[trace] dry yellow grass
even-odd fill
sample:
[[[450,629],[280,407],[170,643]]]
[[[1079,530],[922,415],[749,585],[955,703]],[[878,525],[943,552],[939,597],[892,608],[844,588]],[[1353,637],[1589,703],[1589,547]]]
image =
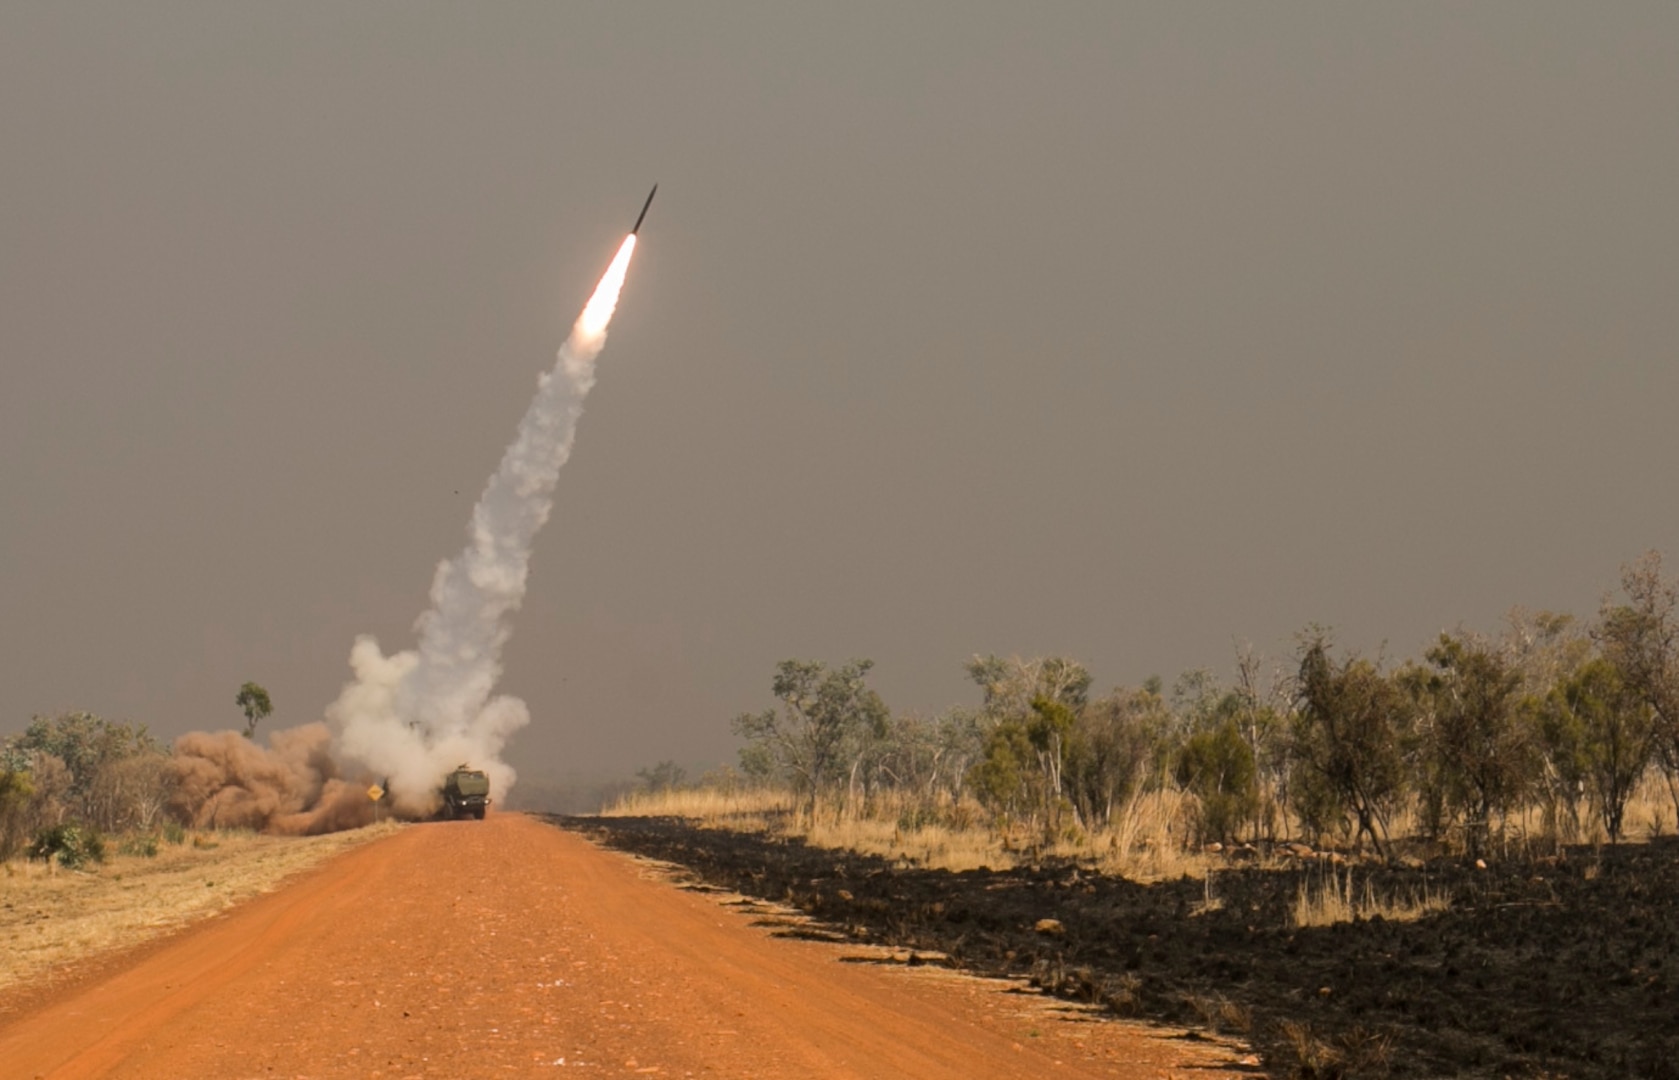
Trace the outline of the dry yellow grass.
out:
[[[983,868],[1003,869],[1013,866],[1017,860],[1015,853],[1005,850],[994,835],[982,828],[961,829],[932,824],[903,828],[895,821],[875,818],[839,816],[806,821],[798,833],[806,842],[819,847],[856,851],[910,864],[953,871]]]
[[[1389,921],[1412,921],[1449,908],[1449,899],[1443,894],[1427,888],[1418,893],[1377,897],[1370,880],[1366,877],[1360,890],[1355,884],[1353,869],[1348,867],[1343,876],[1332,867],[1314,884],[1311,879],[1301,880],[1293,912],[1294,925],[1301,927],[1323,926],[1377,916]]]
[[[185,844],[162,844],[155,857],[116,854],[85,871],[68,870],[54,863],[10,862],[0,865],[0,989],[77,960],[139,943],[278,887],[281,882],[345,849],[385,835],[403,826],[387,823],[362,829],[307,838],[272,837],[242,832],[190,833]]]
[[[1223,855],[1207,853],[1187,843],[1197,809],[1194,796],[1168,789],[1146,792],[1115,813],[1112,824],[1091,832],[1074,829],[1046,844],[1040,832],[1021,824],[998,823],[976,803],[945,798],[933,804],[895,793],[808,810],[786,789],[743,788],[731,791],[698,788],[632,793],[601,812],[605,816],[678,816],[705,827],[797,837],[815,846],[853,851],[924,867],[960,871],[977,868],[1009,869],[1045,856],[1075,860],[1100,871],[1143,882],[1205,877],[1228,865]],[[1378,898],[1366,891],[1356,897],[1326,886],[1302,895],[1298,905],[1307,926],[1379,914],[1388,919],[1414,919],[1445,906],[1442,897]],[[1676,832],[1672,803],[1661,776],[1652,769],[1627,805],[1623,838],[1632,842]],[[1537,811],[1531,809],[1500,823],[1500,855],[1507,856],[1543,843],[1607,842],[1599,822],[1587,813],[1580,829],[1553,838],[1540,827]],[[1413,808],[1401,808],[1388,824],[1395,837],[1414,836],[1420,827]]]
[[[791,792],[779,789],[754,788],[729,791],[707,788],[687,788],[647,792],[634,792],[624,796],[601,812],[603,816],[673,816],[695,821],[705,826],[736,828],[746,831],[759,831],[768,828],[771,820],[792,813],[795,800]]]
[[[631,794],[602,811],[603,816],[677,816],[706,827],[798,837],[815,846],[868,854],[923,867],[960,871],[975,868],[1008,869],[1043,856],[1077,859],[1102,871],[1141,881],[1173,879],[1186,875],[1200,877],[1223,864],[1221,859],[1184,846],[1190,797],[1174,791],[1156,791],[1137,798],[1118,815],[1113,826],[1092,832],[1072,831],[1047,846],[1026,826],[996,825],[977,804],[945,800],[930,807],[909,798],[890,795],[870,800],[864,805],[818,806],[814,813],[799,806],[791,792],[775,789],[745,789],[730,793],[702,788]]]
[[[1528,807],[1503,819],[1501,836],[1509,849],[1524,843],[1528,849],[1542,851],[1557,844],[1608,844],[1609,838],[1598,811],[1583,799],[1578,808],[1579,820],[1576,824],[1564,815],[1561,821],[1548,825],[1538,807]],[[1635,788],[1623,811],[1621,842],[1637,843],[1674,835],[1678,830],[1672,796],[1660,771],[1652,766]]]

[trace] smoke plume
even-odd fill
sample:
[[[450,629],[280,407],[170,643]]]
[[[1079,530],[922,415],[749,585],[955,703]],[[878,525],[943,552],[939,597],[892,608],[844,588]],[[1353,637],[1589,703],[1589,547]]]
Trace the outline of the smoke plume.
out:
[[[474,509],[464,550],[438,566],[430,592],[431,607],[416,620],[417,648],[386,655],[372,636],[357,637],[349,657],[354,677],[327,711],[341,755],[363,766],[353,781],[342,777],[333,756],[333,731],[321,722],[272,734],[267,750],[238,732],[192,733],[177,740],[172,764],[176,782],[171,810],[197,827],[245,827],[287,834],[310,834],[365,825],[375,816],[368,788],[380,781],[397,816],[425,817],[435,810],[442,780],[462,763],[489,773],[493,798],[505,800],[516,774],[500,755],[512,734],[530,722],[529,711],[520,699],[494,693],[512,615],[522,604],[533,540],[550,515],[554,485],[571,451],[576,427],[637,238],[629,235],[562,346],[553,369],[540,377],[536,395]]]
[[[521,699],[493,693],[501,673],[500,653],[511,632],[510,618],[522,604],[533,540],[550,515],[554,485],[571,452],[577,424],[636,241],[634,234],[627,238],[559,351],[556,366],[539,379],[537,393],[474,509],[464,550],[439,565],[430,591],[431,607],[416,620],[417,647],[386,656],[372,636],[358,636],[349,656],[354,677],[326,713],[339,732],[340,750],[384,780],[398,811],[419,815],[431,810],[442,778],[462,762],[488,772],[495,797],[504,799],[516,776],[500,755],[511,735],[530,722],[529,712]]]

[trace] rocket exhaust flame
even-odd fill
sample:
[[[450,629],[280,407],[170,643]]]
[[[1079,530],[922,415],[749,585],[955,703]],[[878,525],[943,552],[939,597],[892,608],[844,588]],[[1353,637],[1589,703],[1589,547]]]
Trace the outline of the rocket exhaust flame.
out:
[[[637,244],[637,235],[631,232],[625,239],[581,314],[573,330],[574,338],[579,335],[588,338],[602,337],[615,311],[631,257]]]

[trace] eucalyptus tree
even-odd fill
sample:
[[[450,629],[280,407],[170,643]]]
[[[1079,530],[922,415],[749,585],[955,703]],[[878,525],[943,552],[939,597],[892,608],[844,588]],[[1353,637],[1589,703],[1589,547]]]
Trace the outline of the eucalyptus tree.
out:
[[[880,697],[864,680],[874,663],[869,660],[855,660],[833,670],[818,661],[785,660],[778,664],[771,689],[780,706],[757,714],[742,714],[733,721],[733,731],[749,743],[741,752],[742,765],[750,774],[772,771],[788,778],[813,812],[819,796],[834,790],[844,778],[854,777],[870,744],[886,735],[890,713]]]
[[[1586,789],[1613,844],[1622,837],[1625,806],[1648,767],[1654,743],[1653,712],[1645,701],[1627,685],[1617,665],[1602,657],[1592,659],[1554,689],[1545,706],[1543,728],[1547,743],[1551,743],[1564,782]]]
[[[1088,703],[1079,714],[1069,743],[1065,774],[1069,794],[1082,820],[1094,825],[1109,824],[1148,783],[1156,743],[1169,724],[1165,702],[1158,693],[1145,689],[1117,688],[1109,694]]]
[[[1357,843],[1367,837],[1384,858],[1389,816],[1404,790],[1405,774],[1402,752],[1411,708],[1409,696],[1371,660],[1353,654],[1338,663],[1329,656],[1331,645],[1325,631],[1310,630],[1304,637],[1300,653],[1297,700],[1292,720],[1291,756],[1294,763],[1295,806],[1306,824],[1318,833],[1334,830],[1350,814],[1353,818]]]
[[[35,717],[24,731],[8,740],[0,752],[14,778],[11,785],[14,803],[23,787],[28,786],[29,818],[38,825],[55,825],[70,820],[107,830],[150,826],[161,812],[171,790],[172,778],[163,749],[144,724],[111,721],[82,710]]]
[[[1517,708],[1518,720],[1534,737],[1535,782],[1532,793],[1539,803],[1546,827],[1554,837],[1562,835],[1566,825],[1578,829],[1585,785],[1575,759],[1577,747],[1566,736],[1570,725],[1558,721],[1555,693],[1596,655],[1596,647],[1583,626],[1570,614],[1516,607],[1507,616],[1507,628],[1501,637],[1500,652],[1522,679]]]
[[[1444,821],[1462,819],[1470,855],[1483,855],[1489,839],[1493,817],[1518,807],[1527,795],[1537,774],[1538,750],[1534,732],[1522,720],[1519,706],[1522,675],[1497,648],[1473,638],[1442,633],[1425,655],[1428,666],[1409,669],[1402,677],[1415,696],[1425,804],[1431,806],[1436,829]]]
[[[1252,816],[1254,841],[1265,837],[1274,840],[1286,817],[1288,807],[1289,719],[1295,690],[1293,674],[1272,663],[1265,662],[1251,645],[1238,646],[1236,680],[1232,690],[1239,730],[1253,757],[1255,772],[1255,799]]]
[[[234,699],[246,718],[247,723],[243,734],[248,739],[253,739],[258,724],[272,714],[273,708],[270,696],[266,689],[252,681],[245,681]]]
[[[1065,657],[1009,658],[974,656],[964,668],[983,693],[981,711],[986,728],[981,756],[969,776],[982,799],[1007,814],[1027,810],[1043,825],[1047,833],[1059,829],[1064,793],[1064,778],[1069,745],[1078,716],[1087,703],[1092,677],[1080,662]]]
[[[1035,699],[1044,698],[1077,710],[1087,702],[1092,679],[1088,670],[1076,660],[1057,656],[1023,659],[1019,657],[1002,658],[995,655],[975,656],[964,664],[964,669],[982,691],[982,710],[991,719],[1013,718],[1022,720],[1031,713]]]
[[[1220,719],[1189,736],[1179,753],[1176,774],[1179,784],[1199,799],[1199,826],[1202,841],[1221,841],[1235,838],[1244,825],[1252,820],[1258,808],[1257,770],[1253,750],[1243,738],[1235,710],[1229,710]]]
[[[1616,665],[1627,688],[1639,697],[1652,712],[1654,756],[1666,779],[1675,812],[1679,817],[1679,584],[1663,576],[1660,553],[1652,551],[1622,568],[1621,585],[1626,600],[1618,604],[1605,601],[1593,634],[1606,658]]]

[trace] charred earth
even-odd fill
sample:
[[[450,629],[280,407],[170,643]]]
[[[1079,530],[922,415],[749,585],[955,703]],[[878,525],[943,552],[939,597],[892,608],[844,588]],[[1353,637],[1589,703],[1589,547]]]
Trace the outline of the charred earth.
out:
[[[815,848],[771,836],[701,829],[674,819],[554,817],[552,821],[617,849],[681,865],[707,883],[796,907],[836,937],[943,954],[946,963],[984,975],[1028,976],[1046,992],[1100,1003],[1122,1015],[1242,1031],[1260,1049],[1273,1076],[1679,1078],[1679,842],[1669,839],[1611,849],[1569,849],[1559,860],[1499,863],[1483,870],[1446,860],[1424,866],[1359,868],[1356,887],[1379,896],[1430,893],[1450,897],[1450,909],[1410,923],[1371,919],[1298,929],[1291,914],[1302,883],[1321,882],[1328,871],[1315,864],[1280,870],[1235,865],[1211,878],[1141,885],[1066,863],[956,873],[903,867],[875,857]]]

